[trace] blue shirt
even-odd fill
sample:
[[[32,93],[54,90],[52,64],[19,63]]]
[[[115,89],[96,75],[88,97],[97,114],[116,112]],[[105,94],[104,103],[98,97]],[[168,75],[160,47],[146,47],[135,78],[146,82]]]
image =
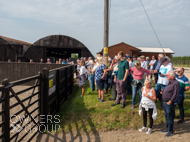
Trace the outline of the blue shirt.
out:
[[[135,62],[138,60],[134,60],[132,66],[133,68],[135,64]]]
[[[95,78],[96,80],[100,80],[104,73],[104,71],[102,70],[106,69],[106,68],[105,64],[101,64],[100,66],[95,69]],[[104,77],[104,79],[105,79],[105,78]]]
[[[177,74],[176,79],[179,83],[180,85],[180,89],[179,96],[184,96],[185,88],[185,87],[190,86],[189,83],[189,81],[187,77],[185,76],[184,76],[180,78],[179,77]]]
[[[158,62],[156,66],[155,70],[159,71],[161,64],[158,60]]]
[[[151,64],[151,63],[155,63],[157,61],[155,60],[151,60],[150,63]],[[151,65],[150,68],[152,71],[153,69],[153,65]]]

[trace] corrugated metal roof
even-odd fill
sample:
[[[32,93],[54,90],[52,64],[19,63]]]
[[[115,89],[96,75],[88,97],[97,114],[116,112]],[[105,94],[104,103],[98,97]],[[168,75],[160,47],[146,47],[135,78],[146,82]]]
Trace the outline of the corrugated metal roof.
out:
[[[4,39],[6,41],[10,44],[16,44],[27,45],[31,45],[31,43],[26,42],[14,39],[6,37],[0,35],[0,38]]]
[[[164,53],[163,50],[164,49],[165,52],[165,53],[169,53],[174,54],[174,52],[169,48],[164,48],[162,49],[163,48],[146,47],[136,47],[141,50],[140,52],[144,53],[142,52],[150,53]]]

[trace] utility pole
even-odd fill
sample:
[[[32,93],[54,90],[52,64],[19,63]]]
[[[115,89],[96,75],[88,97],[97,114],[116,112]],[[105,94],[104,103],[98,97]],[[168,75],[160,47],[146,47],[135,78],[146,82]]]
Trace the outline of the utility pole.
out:
[[[108,45],[109,31],[109,0],[104,0],[104,50],[103,55],[105,60],[106,68],[108,65]]]

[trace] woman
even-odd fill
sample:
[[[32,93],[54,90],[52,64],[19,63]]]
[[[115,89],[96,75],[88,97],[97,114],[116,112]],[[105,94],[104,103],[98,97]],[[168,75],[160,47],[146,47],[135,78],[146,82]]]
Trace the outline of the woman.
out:
[[[116,84],[114,82],[114,78],[118,69],[119,57],[118,56],[114,56],[116,57],[112,60],[112,64],[111,64],[109,69],[106,70],[108,71],[112,71],[111,78],[111,93],[112,97],[108,100],[116,100],[117,93],[116,88]]]
[[[103,91],[104,87],[104,83],[106,72],[106,67],[104,63],[103,65],[103,57],[97,57],[97,59],[98,65],[93,69],[93,73],[95,70],[95,76],[98,92],[99,96],[98,100],[101,100],[99,101],[104,102],[104,89]]]
[[[94,78],[94,74],[92,72],[93,66],[94,68],[94,64],[93,60],[90,60],[89,62],[89,66],[87,68],[87,72],[90,84],[90,86],[92,89],[93,92],[95,89]]]
[[[140,129],[138,130],[141,132],[145,132],[145,130],[146,132],[147,130],[146,134],[150,134],[152,133],[153,119],[155,120],[157,117],[157,111],[155,102],[156,100],[156,94],[155,90],[152,86],[152,81],[149,79],[147,79],[144,84],[144,87],[142,89],[142,97],[141,102],[139,106],[139,114],[140,116],[143,111],[143,127]],[[149,117],[150,123],[148,130],[148,132],[147,129],[147,112],[149,113]]]
[[[134,109],[135,105],[136,98],[137,92],[138,89],[139,93],[139,103],[140,105],[141,97],[141,90],[144,83],[144,77],[146,72],[146,75],[150,75],[151,73],[152,72],[148,70],[141,67],[141,63],[138,61],[135,62],[135,67],[131,68],[130,71],[130,72],[133,78],[132,85],[132,105],[131,109]]]
[[[84,60],[81,60],[80,63],[81,67],[80,68],[78,79],[78,83],[79,87],[82,87],[82,92],[81,97],[83,97],[85,93],[85,89],[86,79],[85,73],[86,73],[85,63]]]

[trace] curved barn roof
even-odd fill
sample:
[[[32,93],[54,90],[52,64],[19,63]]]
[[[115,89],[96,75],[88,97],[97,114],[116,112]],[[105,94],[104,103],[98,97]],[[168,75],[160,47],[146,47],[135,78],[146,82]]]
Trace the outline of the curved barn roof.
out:
[[[73,38],[68,36],[62,35],[52,35],[44,37],[33,43],[33,46],[40,46],[53,47],[70,48],[82,48],[86,47],[85,45],[76,39]]]

